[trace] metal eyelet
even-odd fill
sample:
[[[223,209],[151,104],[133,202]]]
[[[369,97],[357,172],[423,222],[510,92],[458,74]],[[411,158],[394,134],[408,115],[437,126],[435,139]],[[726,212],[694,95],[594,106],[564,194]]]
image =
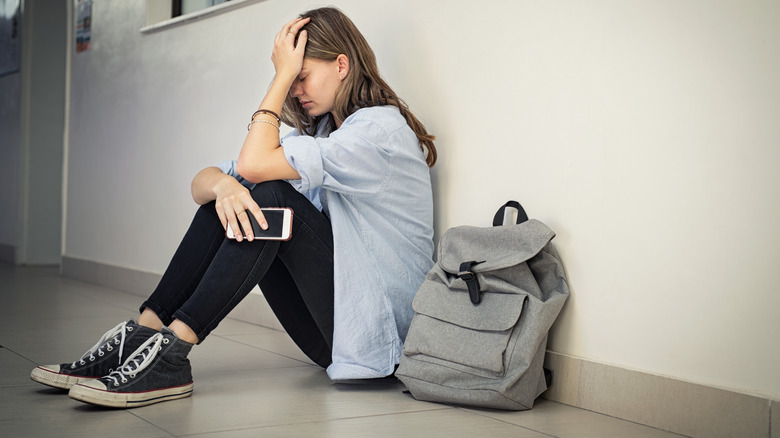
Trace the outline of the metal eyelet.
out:
[[[98,352],[98,356],[102,357],[102,355],[103,357],[105,353],[101,350],[101,351]]]
[[[120,340],[119,339],[115,339],[114,343],[115,345],[119,345],[120,344]]]
[[[82,366],[86,364],[87,363],[83,360],[80,360],[80,365],[82,365]]]
[[[127,327],[127,331],[132,331],[133,329],[133,327]]]
[[[168,338],[164,338],[163,341],[163,343],[167,345],[170,342]]]
[[[126,383],[129,381],[125,378],[123,378],[122,381],[122,383]]]
[[[109,344],[108,346],[107,344],[107,350],[109,351],[113,351],[113,347]]]

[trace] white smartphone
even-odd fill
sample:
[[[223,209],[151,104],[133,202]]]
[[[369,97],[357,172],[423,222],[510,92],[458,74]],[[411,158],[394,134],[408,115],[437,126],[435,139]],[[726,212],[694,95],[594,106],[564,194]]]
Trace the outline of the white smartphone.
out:
[[[268,225],[267,230],[262,229],[253,214],[247,210],[247,214],[251,223],[255,239],[268,240],[278,240],[285,241],[291,239],[293,210],[289,208],[260,208]],[[235,234],[229,223],[226,232],[227,237],[231,239],[235,239]],[[242,236],[247,235],[242,231]]]

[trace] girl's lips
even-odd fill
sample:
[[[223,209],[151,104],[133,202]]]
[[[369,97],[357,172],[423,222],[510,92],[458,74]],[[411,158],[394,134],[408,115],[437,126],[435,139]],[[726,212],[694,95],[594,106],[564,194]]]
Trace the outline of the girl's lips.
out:
[[[308,109],[308,106],[310,106],[312,102],[310,101],[302,101],[301,104],[304,108]]]

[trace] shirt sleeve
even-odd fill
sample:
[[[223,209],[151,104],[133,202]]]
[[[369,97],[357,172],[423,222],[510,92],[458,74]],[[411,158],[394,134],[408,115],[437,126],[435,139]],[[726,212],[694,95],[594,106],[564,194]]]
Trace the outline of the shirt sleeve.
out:
[[[300,180],[291,181],[299,191],[308,191],[319,187],[343,194],[362,196],[370,196],[381,192],[390,172],[389,161],[392,155],[390,148],[389,136],[384,127],[370,119],[357,117],[346,120],[342,126],[327,137],[295,136],[286,136],[282,142],[284,153],[289,163],[301,176]]]
[[[249,182],[236,172],[235,168],[236,164],[236,160],[225,160],[216,165],[223,173],[232,176],[244,186],[251,190],[255,188],[256,184]],[[287,180],[293,187],[309,199],[316,208],[321,211],[323,209],[320,197],[320,193],[319,189],[308,191],[303,191],[299,190],[299,186],[295,184],[295,180]]]

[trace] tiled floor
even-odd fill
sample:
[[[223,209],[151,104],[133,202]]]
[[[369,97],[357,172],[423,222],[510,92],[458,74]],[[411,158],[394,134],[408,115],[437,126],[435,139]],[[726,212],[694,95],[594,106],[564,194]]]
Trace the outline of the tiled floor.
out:
[[[134,314],[141,299],[133,295],[60,277],[54,268],[20,268],[0,263],[0,411],[0,433],[5,437],[71,437],[98,436],[146,438],[180,436],[215,437],[386,437],[599,437],[680,437],[673,434],[545,400],[539,400],[533,410],[522,412],[507,412],[465,409],[417,401],[402,393],[403,385],[394,379],[352,384],[333,384],[323,371],[306,359],[284,333],[228,319],[200,346],[191,353],[196,392],[190,398],[129,410],[102,409],[70,400],[64,391],[51,389],[31,381],[28,376],[34,365],[75,360],[108,329]]]

